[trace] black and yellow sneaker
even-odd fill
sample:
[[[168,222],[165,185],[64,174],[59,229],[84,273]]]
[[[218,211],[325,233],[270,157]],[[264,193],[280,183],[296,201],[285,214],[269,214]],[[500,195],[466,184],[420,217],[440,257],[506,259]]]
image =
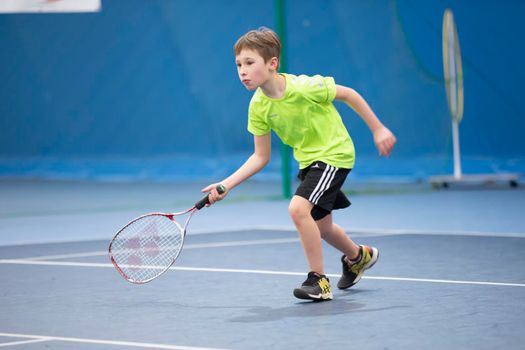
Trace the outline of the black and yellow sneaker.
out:
[[[341,259],[342,263],[342,275],[340,279],[337,284],[338,289],[346,289],[356,284],[361,278],[365,270],[369,269],[377,262],[378,256],[378,248],[360,245],[360,251],[359,255],[360,257],[358,261],[352,264],[348,263],[345,258],[344,254]]]
[[[306,280],[305,280],[300,288],[295,288],[293,293],[296,298],[302,299],[315,300],[319,301],[324,300],[332,300],[333,298],[330,286],[329,279],[325,275],[321,275],[315,272],[309,272]]]

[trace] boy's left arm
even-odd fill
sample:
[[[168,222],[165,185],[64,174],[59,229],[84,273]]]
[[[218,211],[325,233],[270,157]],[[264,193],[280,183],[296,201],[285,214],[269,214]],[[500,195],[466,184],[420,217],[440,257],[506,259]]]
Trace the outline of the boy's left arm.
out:
[[[373,134],[375,144],[381,156],[389,156],[396,142],[396,138],[390,130],[384,126],[361,95],[351,88],[339,85],[336,85],[336,94],[335,99],[343,101],[353,109],[366,123]]]

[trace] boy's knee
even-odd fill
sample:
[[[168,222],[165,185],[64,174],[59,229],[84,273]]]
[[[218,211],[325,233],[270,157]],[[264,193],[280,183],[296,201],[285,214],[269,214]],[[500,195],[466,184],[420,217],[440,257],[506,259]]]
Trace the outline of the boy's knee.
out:
[[[292,202],[289,206],[288,209],[289,214],[291,218],[295,221],[299,221],[311,215],[310,213],[311,209],[307,206]]]

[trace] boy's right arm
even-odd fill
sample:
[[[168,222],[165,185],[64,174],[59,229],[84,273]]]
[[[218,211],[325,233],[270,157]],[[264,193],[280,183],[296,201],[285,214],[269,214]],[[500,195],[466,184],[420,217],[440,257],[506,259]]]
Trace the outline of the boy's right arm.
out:
[[[255,174],[264,168],[270,160],[271,148],[271,133],[260,136],[254,136],[254,152],[240,168],[227,178],[218,183],[212,184],[202,189],[202,192],[210,192],[210,204],[223,199],[230,190]],[[226,189],[225,193],[219,195],[216,190],[217,184],[222,184]]]
[[[376,146],[382,156],[389,156],[394,146],[397,141],[396,138],[392,132],[382,124],[363,97],[353,89],[340,85],[336,85],[336,94],[335,99],[344,101],[346,103],[364,120],[373,134]]]

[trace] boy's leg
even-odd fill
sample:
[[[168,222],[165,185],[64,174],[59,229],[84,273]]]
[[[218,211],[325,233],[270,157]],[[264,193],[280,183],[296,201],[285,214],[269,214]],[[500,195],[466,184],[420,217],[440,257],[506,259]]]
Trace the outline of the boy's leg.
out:
[[[304,198],[296,195],[294,195],[289,206],[289,213],[299,233],[303,248],[311,271],[312,271],[324,276],[324,271],[322,249],[321,234],[318,226],[311,215],[313,204]]]
[[[322,300],[332,300],[332,295],[329,280],[324,274],[321,234],[316,222],[315,208],[321,208],[329,213],[333,207],[334,200],[336,200],[341,186],[350,170],[334,167],[320,161],[312,163],[309,167],[301,169],[299,176],[301,183],[290,203],[289,212],[300,235],[304,251],[311,271],[301,287],[294,289],[294,296],[301,299]],[[346,206],[350,205],[347,200]]]
[[[349,238],[341,227],[333,222],[332,214],[328,214],[323,218],[316,221],[316,223],[320,231],[321,237],[328,243],[340,251],[345,254],[348,259],[353,260],[357,259],[359,252],[359,246],[357,245]]]
[[[338,288],[342,289],[346,289],[356,284],[361,278],[365,270],[371,268],[376,262],[378,258],[378,251],[376,247],[360,246],[356,245],[345,233],[343,229],[332,221],[332,215],[330,214],[316,221],[321,233],[322,238],[337,249],[344,253],[341,259],[342,265],[342,275],[337,284]]]

